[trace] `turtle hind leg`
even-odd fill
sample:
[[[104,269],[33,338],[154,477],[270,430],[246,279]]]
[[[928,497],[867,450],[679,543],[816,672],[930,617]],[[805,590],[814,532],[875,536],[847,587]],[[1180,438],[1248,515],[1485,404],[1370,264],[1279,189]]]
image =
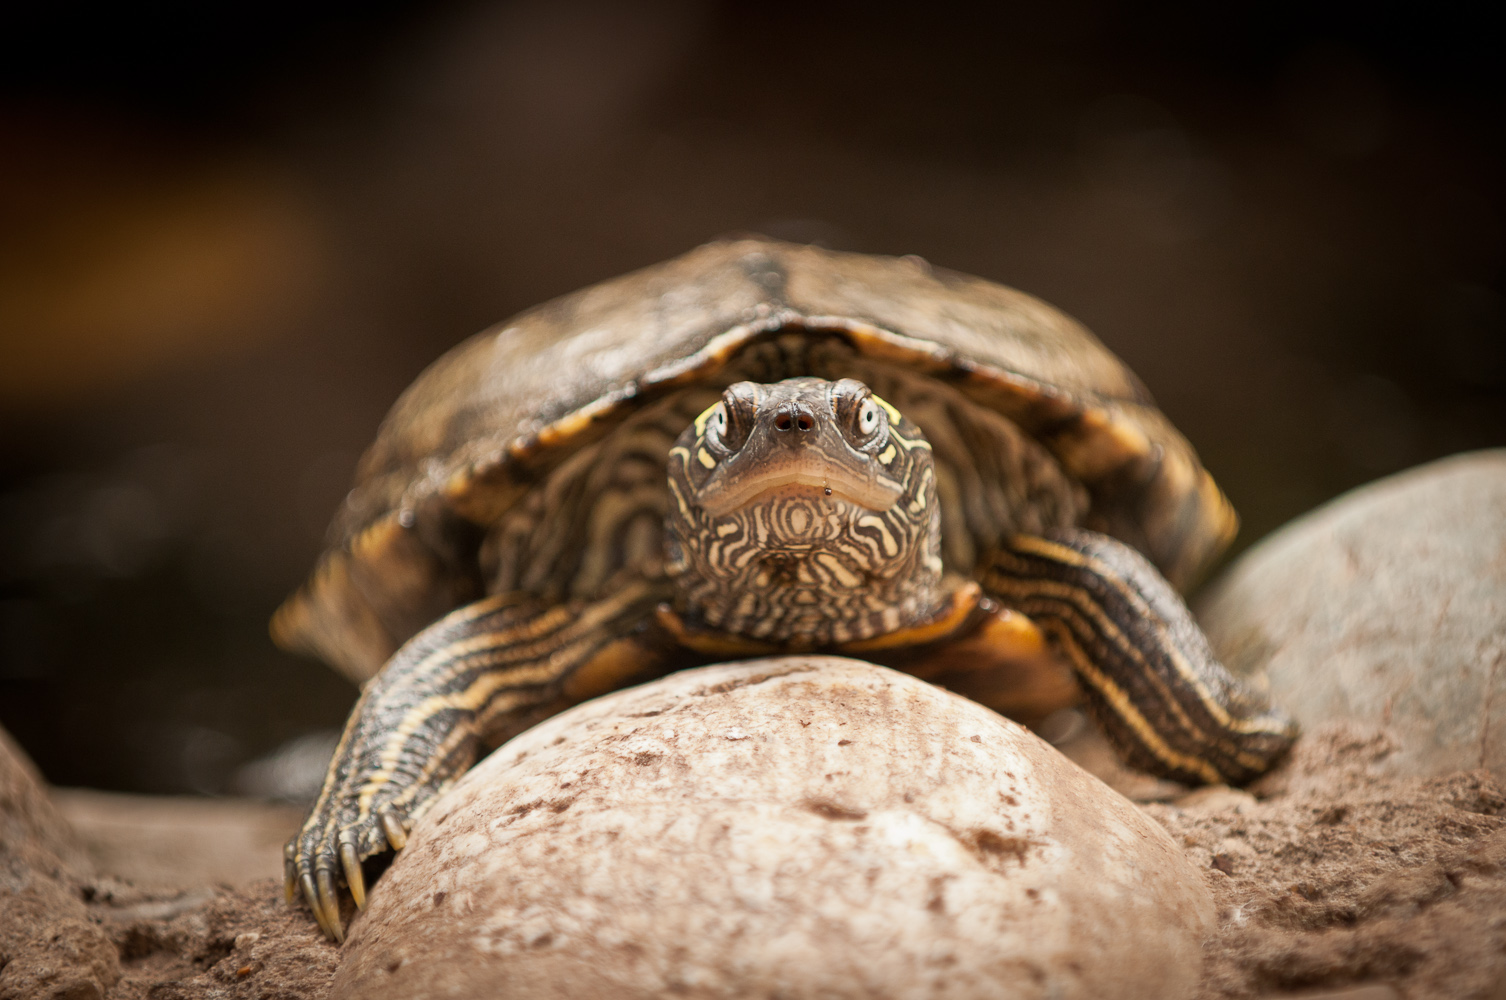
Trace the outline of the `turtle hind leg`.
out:
[[[1190,783],[1246,783],[1267,770],[1285,754],[1295,740],[1296,724],[1235,677],[1220,663],[1179,595],[1143,556],[1106,534],[1069,528],[1043,537],[1017,535],[981,560],[978,574],[985,589],[1035,621],[1072,665],[1087,695],[1090,710],[1129,764],[1163,776]]]
[[[637,635],[663,595],[655,582],[640,580],[629,582],[601,601],[550,605],[521,595],[500,595],[462,607],[405,643],[363,692],[338,744],[320,793],[302,827],[284,849],[288,899],[304,898],[327,937],[343,940],[338,890],[343,883],[361,907],[365,896],[364,860],[388,851],[402,850],[413,822],[474,763],[488,744],[519,729],[518,720],[533,720],[618,686],[658,664],[659,652]]]

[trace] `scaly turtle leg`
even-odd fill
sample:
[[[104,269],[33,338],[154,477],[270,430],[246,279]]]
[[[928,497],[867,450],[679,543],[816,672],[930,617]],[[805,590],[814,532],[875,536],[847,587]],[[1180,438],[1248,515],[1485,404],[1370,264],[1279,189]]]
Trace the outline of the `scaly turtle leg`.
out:
[[[1145,558],[1121,542],[1090,530],[1068,529],[1042,537],[1018,535],[980,561],[977,573],[985,591],[1035,621],[1077,673],[1092,713],[1128,762],[1147,771],[1190,783],[1245,783],[1267,770],[1289,749],[1296,735],[1295,723],[1228,672],[1218,660],[1181,598]]]
[[[658,652],[635,633],[662,597],[659,585],[640,580],[628,583],[604,600],[551,605],[517,594],[492,597],[461,608],[418,634],[399,650],[363,692],[338,745],[320,793],[303,826],[285,848],[286,885],[289,903],[302,894],[324,932],[336,942],[344,939],[338,907],[338,885],[346,883],[358,906],[364,907],[365,889],[361,861],[389,850],[402,850],[413,822],[474,763],[491,738],[517,730],[519,724],[614,688],[658,664]]]

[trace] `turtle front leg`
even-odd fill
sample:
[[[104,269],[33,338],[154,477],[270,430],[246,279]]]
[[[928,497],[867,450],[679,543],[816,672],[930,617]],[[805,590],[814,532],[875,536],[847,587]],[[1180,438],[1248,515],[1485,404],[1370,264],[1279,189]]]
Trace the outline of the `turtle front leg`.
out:
[[[656,653],[634,635],[662,597],[654,584],[640,579],[601,601],[550,605],[522,595],[501,595],[465,606],[421,632],[401,648],[366,688],[348,721],[319,794],[303,826],[285,848],[286,888],[290,904],[301,894],[327,937],[343,941],[337,887],[347,885],[358,907],[364,908],[366,890],[360,862],[387,851],[403,849],[412,823],[470,767],[491,739],[517,729],[518,725],[616,687],[657,663]]]
[[[1219,662],[1180,596],[1142,555],[1108,535],[1070,528],[1042,537],[1018,535],[980,561],[977,574],[985,590],[1035,621],[1078,675],[1092,713],[1129,764],[1153,773],[1189,783],[1244,783],[1267,771],[1291,747],[1296,735],[1295,722],[1236,678]]]

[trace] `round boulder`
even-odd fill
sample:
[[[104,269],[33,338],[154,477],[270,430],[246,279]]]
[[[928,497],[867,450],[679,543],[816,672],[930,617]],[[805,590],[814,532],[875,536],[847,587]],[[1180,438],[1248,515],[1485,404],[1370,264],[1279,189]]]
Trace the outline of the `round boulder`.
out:
[[[1429,464],[1351,491],[1273,534],[1236,561],[1199,604],[1199,616],[1217,652],[1235,672],[1266,673],[1273,701],[1286,707],[1309,729],[1329,720],[1345,719],[1388,728],[1398,747],[1380,766],[1391,773],[1429,777],[1482,766],[1506,778],[1506,449],[1465,454]]]
[[[805,655],[689,670],[579,706],[515,738],[479,765],[425,816],[353,925],[332,995],[363,1000],[420,996],[487,997],[1060,997],[1172,998],[1190,995],[1201,971],[1201,941],[1212,926],[1212,899],[1164,829],[1025,729],[972,702],[894,671],[851,660]]]

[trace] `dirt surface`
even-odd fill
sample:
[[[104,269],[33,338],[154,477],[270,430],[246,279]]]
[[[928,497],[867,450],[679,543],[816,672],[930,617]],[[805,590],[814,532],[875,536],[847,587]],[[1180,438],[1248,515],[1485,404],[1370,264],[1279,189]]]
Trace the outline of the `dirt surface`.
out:
[[[1506,1000],[1506,787],[1480,770],[1430,780],[1374,776],[1395,745],[1382,733],[1331,724],[1303,739],[1289,764],[1250,790],[1206,789],[1141,807],[1169,830],[1205,876],[1219,906],[1217,931],[1207,946],[1201,998],[1339,995],[1414,1000]],[[52,904],[73,909],[53,916],[7,904],[0,926],[0,1000],[27,998],[281,998],[305,1000],[327,996],[338,951],[319,938],[306,914],[285,907],[277,880],[175,893],[145,891],[113,879],[78,875],[67,865],[54,864],[43,881],[51,888],[72,887],[72,897]],[[95,955],[103,940],[112,943],[116,956]],[[75,963],[95,971],[72,976]],[[22,861],[12,843],[10,862]]]
[[[120,957],[121,978],[106,995],[111,1000],[306,1000],[327,995],[338,959],[337,949],[322,938],[306,915],[284,905],[280,880],[261,879],[237,889],[222,887],[169,895],[144,892],[110,879],[81,886],[90,914],[112,939]]]
[[[1289,765],[1254,786],[1255,796],[1229,789],[1202,789],[1173,803],[1142,806],[1167,827],[1204,872],[1219,907],[1218,931],[1206,947],[1207,962],[1200,996],[1208,999],[1280,996],[1313,989],[1386,984],[1408,1000],[1506,997],[1506,789],[1485,771],[1463,772],[1436,779],[1374,778],[1371,771],[1396,748],[1384,734],[1331,724],[1301,741]]]

